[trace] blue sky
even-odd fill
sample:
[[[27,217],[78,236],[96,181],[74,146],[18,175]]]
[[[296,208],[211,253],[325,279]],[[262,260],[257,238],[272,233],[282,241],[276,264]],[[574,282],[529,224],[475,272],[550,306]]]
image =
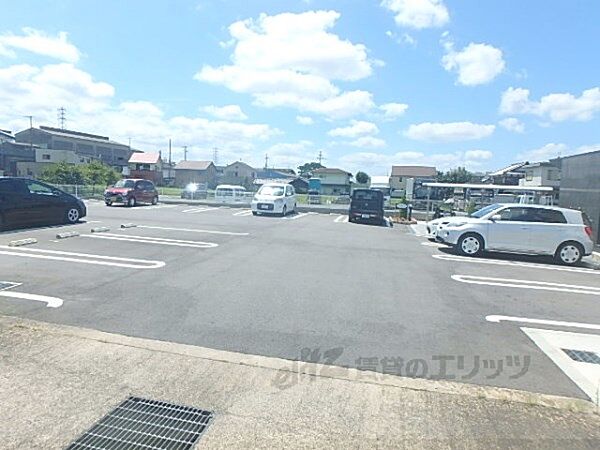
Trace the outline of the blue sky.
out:
[[[27,125],[23,115],[33,114],[35,124],[56,125],[56,108],[66,107],[69,128],[100,133],[147,151],[166,150],[168,138],[173,140],[175,159],[181,159],[183,145],[189,146],[191,159],[210,159],[216,146],[221,164],[239,159],[262,166],[266,152],[276,167],[294,167],[324,152],[326,165],[377,175],[388,174],[391,164],[432,164],[443,170],[461,165],[480,172],[521,160],[536,160],[600,148],[597,130],[600,118],[600,63],[597,46],[600,41],[600,4],[596,1],[516,1],[430,0],[230,1],[224,0],[168,1],[22,1],[3,9],[0,31],[0,128],[19,130]]]

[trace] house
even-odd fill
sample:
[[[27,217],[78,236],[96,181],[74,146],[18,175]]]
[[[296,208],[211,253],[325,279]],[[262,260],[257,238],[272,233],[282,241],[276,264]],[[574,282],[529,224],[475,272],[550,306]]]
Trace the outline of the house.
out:
[[[128,165],[128,161],[132,153],[130,146],[110,140],[109,137],[76,131],[44,126],[37,128],[30,128],[15,134],[15,138],[16,142],[30,145],[51,150],[63,150],[72,151],[81,156],[97,159],[108,165],[113,167],[120,171]]]
[[[11,131],[7,130],[0,129],[0,143],[7,142],[14,142],[15,138]]]
[[[208,189],[215,189],[217,182],[217,170],[212,161],[180,161],[175,167],[175,186],[183,187],[190,183],[199,183],[206,184]]]
[[[16,163],[16,176],[39,178],[45,170],[55,164],[63,162],[69,164],[77,165],[90,163],[93,159],[92,157],[79,155],[73,151],[61,150],[54,150],[33,147],[34,157],[34,161],[20,161]],[[27,148],[29,148],[29,144],[21,144]]]
[[[240,161],[237,161],[226,166],[223,170],[223,174],[218,184],[223,184],[242,185],[248,189],[252,188],[255,177],[256,179],[257,170],[247,164]]]
[[[586,213],[591,222],[596,243],[600,242],[600,149],[591,152],[570,156],[560,158],[560,167],[561,167],[559,192],[560,206],[562,207],[582,210]]]
[[[328,195],[350,195],[352,174],[343,170],[335,168],[320,168],[313,171],[313,178],[317,178],[321,180],[321,194]]]
[[[128,161],[129,169],[129,177],[134,178],[140,178],[152,181],[156,184],[162,184],[163,178],[163,164],[160,152],[154,153],[136,152],[131,155]]]
[[[487,174],[482,180],[483,183],[498,185],[503,185],[514,186],[519,185],[519,180],[524,177],[524,173],[521,169],[529,163],[527,162],[520,162],[518,163],[514,163],[508,166],[493,172]]]
[[[399,166],[394,165],[389,178],[389,185],[391,190],[392,196],[396,197],[419,198],[426,194],[424,188],[422,188],[422,183],[435,181],[437,177],[437,172],[435,167],[429,166]]]
[[[0,176],[17,176],[19,172],[18,171],[17,164],[26,162],[31,163],[35,163],[35,151],[36,147],[29,144],[19,143],[8,140],[0,142]],[[25,170],[25,176],[33,176],[33,174],[28,174]]]
[[[519,186],[532,187],[551,187],[555,189],[557,194],[560,186],[560,176],[561,172],[560,165],[560,160],[555,160],[551,161],[528,164],[521,167],[519,171],[524,173],[524,177],[519,179]]]

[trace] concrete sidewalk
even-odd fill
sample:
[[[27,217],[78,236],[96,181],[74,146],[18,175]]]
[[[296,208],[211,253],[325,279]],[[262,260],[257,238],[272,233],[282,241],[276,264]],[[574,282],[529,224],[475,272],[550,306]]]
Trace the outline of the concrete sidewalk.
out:
[[[600,419],[591,403],[580,400],[455,383],[404,378],[346,369],[135,338],[89,330],[0,316],[0,434],[3,449],[62,449],[130,394],[189,405],[216,412],[214,422],[200,441],[199,448],[484,448],[552,448],[559,449],[600,448]]]

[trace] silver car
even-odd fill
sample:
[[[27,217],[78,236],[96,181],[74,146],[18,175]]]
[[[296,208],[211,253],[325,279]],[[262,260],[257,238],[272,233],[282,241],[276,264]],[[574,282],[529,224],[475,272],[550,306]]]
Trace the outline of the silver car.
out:
[[[436,240],[454,246],[459,253],[469,256],[478,256],[484,251],[496,251],[526,254],[551,255],[560,263],[568,265],[577,264],[584,255],[590,255],[593,250],[592,229],[586,215],[580,211],[549,206],[521,204],[503,204],[481,217],[465,217],[457,221],[453,221],[438,229],[436,235]]]

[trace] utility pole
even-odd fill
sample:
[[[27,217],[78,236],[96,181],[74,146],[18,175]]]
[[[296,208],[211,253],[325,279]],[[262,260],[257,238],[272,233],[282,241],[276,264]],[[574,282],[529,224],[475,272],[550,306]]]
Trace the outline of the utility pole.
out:
[[[322,156],[322,152],[321,150],[319,151],[318,160],[319,164],[322,165],[323,155]]]
[[[169,157],[168,161],[169,165],[169,169],[171,169],[172,163],[172,150],[171,139],[169,139]]]
[[[183,146],[184,152],[184,161],[187,161],[187,155],[188,151],[187,148],[188,148],[187,146]]]
[[[30,151],[33,152],[33,148],[32,137],[33,139],[32,133],[33,127],[32,122],[33,116],[31,115],[27,115],[23,117],[25,117],[29,118],[30,125],[29,134]]]
[[[265,164],[264,168],[267,169],[268,169],[268,164],[269,158],[268,154],[265,154]]]
[[[57,111],[58,111],[58,115],[57,115],[60,128],[64,130],[65,129],[66,115],[66,110],[64,107],[60,107]]]
[[[218,149],[219,148],[215,147],[213,149],[213,162],[215,166],[218,165]]]

